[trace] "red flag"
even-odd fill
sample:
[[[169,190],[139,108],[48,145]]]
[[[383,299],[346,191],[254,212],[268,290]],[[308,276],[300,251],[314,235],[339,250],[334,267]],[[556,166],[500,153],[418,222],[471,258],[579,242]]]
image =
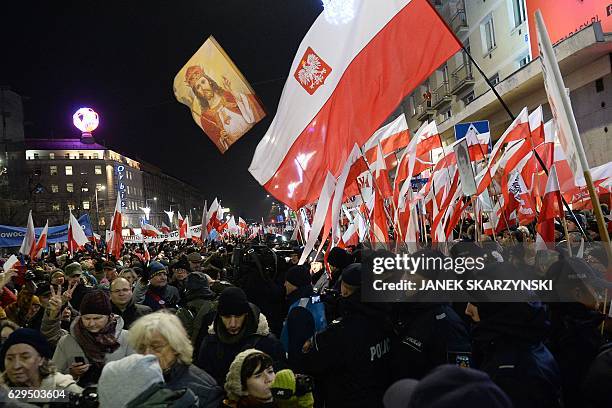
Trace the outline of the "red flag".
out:
[[[71,253],[73,253],[77,250],[83,248],[89,241],[84,232],[81,226],[70,210],[69,216],[68,235],[68,248]]]
[[[385,157],[406,146],[410,139],[410,134],[404,113],[397,117],[398,118],[376,131],[365,144],[362,149],[369,163],[373,163],[377,158],[377,147],[380,142],[382,150]]]
[[[42,251],[46,248],[47,244],[48,226],[48,219],[41,233],[36,243],[33,247],[32,250],[29,255],[31,259],[36,259],[40,257],[42,253]]]
[[[153,226],[147,223],[143,223],[141,231],[143,236],[150,237],[157,237],[163,233]]]
[[[119,192],[118,194],[116,204],[112,220],[110,232],[111,232],[111,236],[108,242],[108,252],[114,255],[117,260],[120,257],[124,242],[122,234],[122,217],[121,198]]]
[[[537,234],[536,241],[538,249],[542,248],[541,243],[549,244],[554,242],[554,221],[556,217],[563,217],[563,210],[559,185],[555,164],[553,164],[549,170],[548,180],[542,206],[536,227]]]
[[[160,231],[164,234],[169,234],[171,231],[170,227],[168,226],[163,222],[160,228]]]
[[[390,2],[361,1],[356,3],[353,19],[340,25],[330,22],[325,12],[318,17],[300,45],[292,66],[290,75],[285,85],[277,113],[268,131],[258,146],[249,170],[258,181],[275,197],[294,209],[316,201],[325,181],[328,171],[337,178],[355,143],[361,147],[402,100],[443,63],[461,49],[461,44],[427,0],[399,0]]]

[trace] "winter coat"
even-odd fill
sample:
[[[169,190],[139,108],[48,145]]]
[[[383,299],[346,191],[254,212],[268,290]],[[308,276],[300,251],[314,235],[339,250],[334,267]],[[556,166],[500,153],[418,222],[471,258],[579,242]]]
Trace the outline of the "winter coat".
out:
[[[374,408],[382,406],[383,393],[389,385],[389,361],[391,349],[391,328],[386,322],[384,306],[361,303],[359,292],[341,300],[341,318],[330,323],[326,329],[314,337],[309,352],[296,354],[289,362],[297,371],[312,375],[318,379],[317,385],[326,387],[321,390],[326,406],[337,408],[362,407]]]
[[[176,313],[185,328],[188,335],[192,340],[196,339],[202,328],[211,324],[214,317],[214,311],[216,308],[216,301],[217,296],[210,288],[206,276],[200,272],[192,272],[186,280],[185,293],[181,300],[181,304]]]
[[[65,398],[68,398],[68,394],[81,394],[83,390],[76,382],[71,375],[54,372],[43,378],[39,387],[37,388],[40,390],[65,390]],[[56,406],[56,403],[51,403],[49,399],[37,398],[33,398],[26,401],[29,403],[40,407],[41,406],[46,408]],[[0,388],[5,387],[10,388],[11,386],[7,383],[6,374],[5,372],[0,378]],[[0,402],[4,402],[1,397],[0,398]]]
[[[143,316],[152,312],[151,308],[145,305],[137,304],[134,301],[133,297],[122,312],[115,304],[111,302],[112,306],[112,312],[122,318],[124,322],[124,329],[128,330],[134,322],[139,318]]]
[[[395,305],[395,309],[393,321],[394,335],[392,339],[391,368],[393,380],[408,378],[420,379],[438,365],[449,364],[464,366],[471,366],[471,342],[466,325],[449,304],[423,303],[400,303]]]
[[[85,353],[75,338],[75,326],[81,317],[77,317],[72,323],[70,329],[70,333],[62,337],[59,341],[52,359],[53,362],[56,366],[58,371],[62,373],[69,373],[69,368],[71,364],[75,362],[75,356],[83,357],[86,364],[89,364],[89,360]],[[118,360],[126,356],[134,353],[134,351],[128,344],[127,337],[128,331],[123,329],[123,321],[121,317],[117,316],[117,322],[115,335],[120,345],[118,349],[111,353],[106,354],[105,358],[105,362],[114,361]],[[98,380],[100,373],[90,373],[89,376],[94,383]],[[87,372],[82,375],[87,376]],[[93,366],[89,367],[91,371]]]
[[[537,304],[521,303],[477,303],[481,321],[477,323],[472,331],[474,361],[477,368],[487,373],[491,378],[511,399],[515,407],[528,408],[560,408],[561,392],[561,379],[559,369],[555,360],[542,341],[548,330],[546,318],[543,308]]]
[[[193,365],[186,365],[180,362],[176,362],[168,371],[164,372],[164,379],[168,388],[175,391],[186,388],[192,391],[199,398],[199,403],[198,407],[203,408],[218,408],[222,402],[223,396],[223,390],[211,376],[201,369]]]
[[[219,314],[208,328],[208,334],[200,344],[196,365],[214,377],[218,384],[224,384],[226,375],[232,362],[237,354],[249,348],[255,348],[270,355],[277,369],[285,367],[285,357],[281,343],[270,331],[266,318],[255,305],[251,304],[251,309],[246,318],[242,332],[234,336],[228,334]]]
[[[298,288],[287,296],[287,303],[289,307],[288,316],[283,325],[280,339],[284,349],[287,353],[294,352],[301,352],[302,347],[306,339],[311,338],[315,333],[323,330],[327,325],[325,314],[325,306],[320,300],[320,296],[315,296],[311,285]],[[303,310],[291,312],[294,308],[300,308]],[[298,336],[290,336],[289,332],[295,335],[297,330]],[[291,318],[289,318],[289,313],[291,313]]]
[[[135,285],[133,295],[135,303],[146,305],[154,311],[164,308],[177,308],[180,301],[180,296],[177,288],[168,284],[162,288],[157,288],[153,287],[148,284],[143,284],[139,279]]]
[[[190,408],[198,406],[198,397],[190,389],[172,390],[168,388],[162,383],[158,384],[155,384],[144,391],[136,398],[127,404],[127,408]]]

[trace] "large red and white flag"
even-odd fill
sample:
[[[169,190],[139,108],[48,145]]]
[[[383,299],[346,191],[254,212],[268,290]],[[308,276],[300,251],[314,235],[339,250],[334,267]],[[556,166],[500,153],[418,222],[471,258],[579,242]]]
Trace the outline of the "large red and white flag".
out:
[[[428,0],[392,0],[388,1],[356,1],[351,20],[339,24],[324,12],[317,18],[298,49],[273,122],[258,146],[249,169],[255,179],[280,201],[295,209],[317,200],[329,172],[334,177],[338,177],[355,143],[361,147],[394,110],[405,96],[411,92],[445,61],[461,49],[461,45]]]
[[[209,234],[213,229],[219,230],[218,229],[222,223],[219,217],[221,216],[221,209],[217,198],[216,197],[208,210],[207,215],[207,225],[206,227]]]
[[[20,261],[19,260],[15,254],[12,254],[3,265],[3,272],[7,272],[11,269],[15,268],[21,265]]]
[[[563,211],[560,188],[555,163],[549,169],[548,179],[542,207],[538,218],[538,222],[536,226],[536,249],[545,249],[547,244],[554,243],[554,218],[563,216]]]
[[[376,160],[378,144],[380,144],[383,153],[385,157],[402,148],[408,145],[410,138],[410,134],[405,116],[403,113],[391,122],[377,130],[368,140],[362,148],[369,163],[372,163]]]
[[[183,225],[184,221],[184,219],[180,212],[181,211],[177,211],[177,217],[178,227],[179,231],[180,231]]]
[[[240,217],[239,216],[238,222],[238,226],[241,230],[241,231],[243,234],[245,230],[246,232],[247,226],[247,224],[245,220]]]
[[[124,242],[122,234],[123,223],[122,220],[122,212],[120,192],[119,194],[118,192],[116,204],[112,220],[110,232],[111,232],[110,240],[108,241],[107,246],[108,253],[113,254],[117,260],[120,256],[123,246]]]
[[[29,255],[31,259],[36,259],[40,257],[43,251],[47,247],[48,224],[48,219],[36,243],[33,247]]]
[[[19,253],[26,255],[30,255],[36,243],[35,230],[32,215],[32,211],[30,210],[28,217],[26,232],[20,248]]]
[[[70,212],[69,216],[68,235],[68,250],[72,253],[77,250],[83,248],[89,241],[83,229],[74,215]]]
[[[143,236],[148,237],[157,237],[162,234],[162,232],[152,225],[148,224],[149,223],[144,223],[142,226],[141,231]]]

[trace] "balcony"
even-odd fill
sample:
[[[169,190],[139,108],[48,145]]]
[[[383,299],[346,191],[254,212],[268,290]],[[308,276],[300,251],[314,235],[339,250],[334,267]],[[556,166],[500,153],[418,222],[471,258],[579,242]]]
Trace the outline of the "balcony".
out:
[[[457,9],[457,11],[451,19],[450,24],[452,29],[456,34],[460,34],[468,31],[468,26],[467,21],[466,14],[464,9]]]
[[[467,62],[457,68],[451,75],[451,93],[456,94],[460,93],[466,89],[474,85],[475,82],[473,77],[471,63]]]
[[[433,103],[430,101],[422,101],[416,108],[417,119],[422,122],[423,121],[428,120],[428,121],[434,118],[436,113],[435,109],[433,109],[431,105]]]
[[[433,109],[438,109],[443,106],[450,103],[452,101],[452,97],[449,86],[448,81],[444,81],[441,85],[432,92],[432,101],[431,105]]]

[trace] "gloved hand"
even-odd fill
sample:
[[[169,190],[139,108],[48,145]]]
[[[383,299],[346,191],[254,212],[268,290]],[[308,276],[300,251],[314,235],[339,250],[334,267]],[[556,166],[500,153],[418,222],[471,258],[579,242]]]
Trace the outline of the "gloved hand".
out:
[[[312,393],[313,383],[312,377],[299,374],[296,376],[291,370],[286,369],[278,372],[271,386],[272,395],[279,408],[312,408],[314,405],[314,398]]]

